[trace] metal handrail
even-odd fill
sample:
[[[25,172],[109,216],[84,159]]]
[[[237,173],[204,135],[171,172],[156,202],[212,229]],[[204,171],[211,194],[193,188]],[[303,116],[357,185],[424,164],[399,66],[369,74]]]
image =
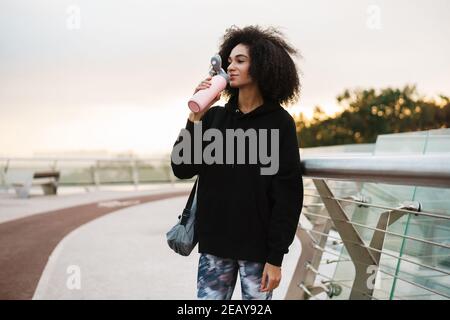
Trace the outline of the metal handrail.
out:
[[[441,187],[446,188],[450,187],[450,155],[446,153],[442,155],[403,155],[399,156],[395,155],[385,156],[341,156],[337,157],[327,156],[318,157],[302,156],[302,164],[304,177],[313,178],[323,178],[337,180],[357,181],[406,185],[418,186]]]
[[[323,156],[302,156],[303,177],[307,178],[322,178],[353,181],[359,181],[420,186],[450,187],[450,155],[445,154],[443,155],[418,155],[396,156],[341,156],[337,157]],[[48,161],[58,162],[97,161],[125,162],[148,161],[165,161],[170,162],[170,158],[161,156],[160,157],[130,158],[81,158],[65,158],[37,157],[33,158],[19,157],[0,157],[0,161],[29,161],[33,162]]]

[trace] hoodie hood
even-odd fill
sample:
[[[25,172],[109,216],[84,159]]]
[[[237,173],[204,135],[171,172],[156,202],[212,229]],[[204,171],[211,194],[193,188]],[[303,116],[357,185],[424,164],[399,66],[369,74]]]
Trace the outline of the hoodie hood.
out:
[[[238,107],[238,96],[232,96],[229,100],[224,106],[226,111],[231,113],[237,115],[238,118],[250,118],[275,111],[283,108],[276,102],[270,101],[264,101],[264,103],[255,109],[250,112],[246,113],[241,112]]]

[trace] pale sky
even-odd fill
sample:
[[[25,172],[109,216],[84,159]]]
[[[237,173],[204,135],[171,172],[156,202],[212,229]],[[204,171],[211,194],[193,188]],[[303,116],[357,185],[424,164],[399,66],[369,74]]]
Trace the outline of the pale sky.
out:
[[[82,150],[132,151],[138,154],[169,152],[189,113],[187,103],[197,83],[208,75],[210,57],[216,53],[225,29],[234,24],[240,27],[255,24],[278,27],[304,57],[296,62],[302,71],[302,95],[298,104],[289,109],[292,114],[302,112],[309,117],[315,105],[321,105],[329,114],[338,111],[334,98],[345,89],[392,86],[401,87],[408,84],[416,84],[420,92],[430,96],[450,93],[450,0],[325,0],[307,1],[278,0],[274,1],[166,0],[157,1],[117,0],[53,0],[2,0],[0,4],[0,156],[31,156],[35,152]]]

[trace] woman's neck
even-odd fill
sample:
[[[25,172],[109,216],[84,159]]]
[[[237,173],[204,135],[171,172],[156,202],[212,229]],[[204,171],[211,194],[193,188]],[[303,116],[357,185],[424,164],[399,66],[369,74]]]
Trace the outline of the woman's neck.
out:
[[[239,87],[238,106],[240,110],[242,111],[240,112],[246,113],[250,112],[262,105],[264,102],[262,97],[257,86],[253,85],[254,86],[248,86],[240,88]]]

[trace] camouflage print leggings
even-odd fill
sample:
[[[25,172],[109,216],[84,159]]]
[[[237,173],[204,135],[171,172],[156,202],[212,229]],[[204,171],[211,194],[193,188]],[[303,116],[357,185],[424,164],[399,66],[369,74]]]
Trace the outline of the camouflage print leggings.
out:
[[[241,260],[226,259],[207,254],[201,254],[199,260],[197,284],[197,295],[198,299],[207,300],[230,300],[233,294],[234,288],[236,283],[238,271],[240,276],[242,295],[243,300],[271,300],[272,296],[272,292],[260,292],[260,287],[264,265],[263,263],[252,262]]]

